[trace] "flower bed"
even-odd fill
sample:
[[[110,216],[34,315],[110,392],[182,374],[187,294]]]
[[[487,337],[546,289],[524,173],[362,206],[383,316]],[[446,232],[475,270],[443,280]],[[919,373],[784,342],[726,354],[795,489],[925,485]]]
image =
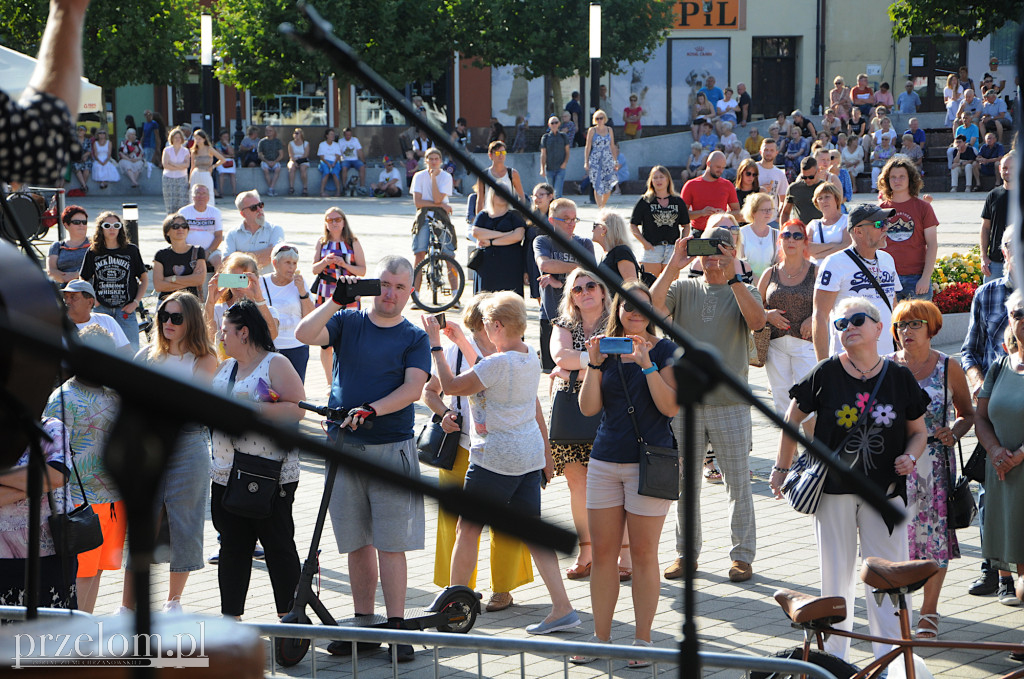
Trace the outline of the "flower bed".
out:
[[[970,311],[971,303],[978,285],[973,283],[955,283],[949,284],[941,290],[934,293],[932,300],[943,314],[958,313],[965,313]]]
[[[938,259],[932,274],[933,300],[943,314],[968,312],[976,289],[982,280],[980,252],[976,245],[966,254],[955,253]]]

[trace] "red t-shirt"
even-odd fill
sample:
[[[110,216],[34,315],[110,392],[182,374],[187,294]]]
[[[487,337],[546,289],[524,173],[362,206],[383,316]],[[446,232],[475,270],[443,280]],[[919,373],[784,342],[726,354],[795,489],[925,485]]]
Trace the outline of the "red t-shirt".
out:
[[[862,105],[874,103],[873,90],[869,87],[862,88],[858,87],[854,87],[851,91],[851,98],[854,105]]]
[[[739,203],[734,183],[719,177],[716,181],[705,181],[701,175],[686,182],[681,191],[681,197],[686,204],[691,214],[695,211],[711,206],[724,210],[730,210],[730,204]],[[691,229],[702,232],[708,219],[708,215],[692,219]]]
[[[931,205],[922,199],[912,197],[907,201],[899,203],[884,201],[879,205],[883,209],[893,208],[897,211],[889,221],[890,225],[887,234],[887,244],[883,249],[894,258],[898,275],[920,275],[923,271],[926,247],[925,229],[937,227],[939,223]]]

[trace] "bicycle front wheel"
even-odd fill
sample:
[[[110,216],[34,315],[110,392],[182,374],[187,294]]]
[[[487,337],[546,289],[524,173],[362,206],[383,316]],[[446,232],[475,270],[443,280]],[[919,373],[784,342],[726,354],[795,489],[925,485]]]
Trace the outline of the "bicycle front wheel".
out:
[[[807,662],[827,670],[839,679],[848,679],[859,671],[857,667],[832,654],[811,649]],[[795,647],[775,653],[772,657],[777,658],[802,660],[803,647]],[[781,679],[787,677],[803,676],[786,673],[772,673],[757,671],[752,671],[749,679]]]
[[[465,277],[461,265],[449,255],[433,254],[422,261],[416,266],[414,279],[420,282],[419,288],[413,291],[412,297],[415,304],[422,309],[431,313],[438,313],[446,310],[457,304],[465,288]]]

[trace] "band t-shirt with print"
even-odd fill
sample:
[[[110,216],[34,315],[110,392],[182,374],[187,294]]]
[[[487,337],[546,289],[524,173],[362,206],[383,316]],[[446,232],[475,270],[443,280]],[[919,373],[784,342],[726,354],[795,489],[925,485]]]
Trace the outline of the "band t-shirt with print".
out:
[[[863,473],[881,490],[890,495],[898,494],[905,497],[905,478],[895,472],[895,459],[905,452],[907,440],[906,423],[923,416],[929,403],[928,395],[920,387],[909,369],[891,362],[867,414],[864,409],[878,379],[877,375],[865,381],[851,375],[843,368],[838,355],[821,361],[804,379],[790,389],[789,395],[796,400],[801,412],[817,413],[813,437],[835,451],[855,425],[861,424],[839,452],[841,460]],[[856,490],[844,484],[833,474],[828,474],[823,492],[831,494],[851,494]]]
[[[90,249],[85,256],[80,274],[81,278],[92,283],[99,303],[110,308],[117,309],[134,300],[138,292],[139,278],[145,271],[145,266],[138,249],[135,245],[130,244],[117,250],[106,249],[96,250]]]
[[[656,198],[642,198],[635,204],[630,221],[631,225],[640,225],[643,238],[653,245],[668,244],[674,244],[676,240],[682,236],[682,227],[690,223],[689,214],[685,202],[678,196],[670,195],[666,206],[662,207]]]
[[[873,303],[880,311],[883,330],[878,341],[878,354],[886,354],[894,352],[892,335],[888,330],[891,324],[891,311],[879,294],[869,279],[847,253],[852,251],[877,280],[888,298],[890,306],[895,304],[895,292],[902,290],[893,259],[889,254],[883,251],[877,251],[875,260],[866,260],[857,255],[852,247],[828,256],[821,265],[815,286],[815,290],[838,292],[833,308],[846,298],[853,297],[864,297]],[[837,354],[843,350],[839,335],[829,318],[829,326],[831,354]]]
[[[895,209],[895,215],[888,220],[887,243],[884,250],[893,257],[899,276],[920,275],[924,268],[926,248],[925,229],[937,227],[939,222],[931,205],[922,199],[912,197],[907,201],[897,203],[889,201],[883,201],[880,206],[882,210]]]

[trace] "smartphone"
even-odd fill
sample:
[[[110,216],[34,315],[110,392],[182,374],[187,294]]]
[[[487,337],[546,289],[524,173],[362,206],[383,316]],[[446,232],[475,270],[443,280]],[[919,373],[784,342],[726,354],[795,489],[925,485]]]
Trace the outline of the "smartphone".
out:
[[[437,321],[440,329],[445,329],[446,325],[445,313],[439,313],[433,316]]]
[[[722,243],[719,239],[707,239],[693,238],[687,242],[687,256],[711,256],[721,254],[718,246]]]
[[[381,283],[380,279],[361,279],[354,283],[339,283],[338,286],[342,288],[341,295],[346,298],[367,297],[375,297],[381,295]]]
[[[633,343],[631,339],[627,337],[602,337],[599,342],[599,351],[604,354],[629,354],[633,352]]]
[[[220,273],[218,276],[217,286],[221,288],[247,288],[249,285],[249,278],[246,274]]]

